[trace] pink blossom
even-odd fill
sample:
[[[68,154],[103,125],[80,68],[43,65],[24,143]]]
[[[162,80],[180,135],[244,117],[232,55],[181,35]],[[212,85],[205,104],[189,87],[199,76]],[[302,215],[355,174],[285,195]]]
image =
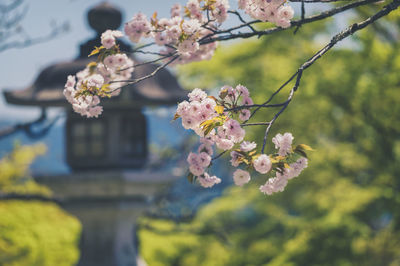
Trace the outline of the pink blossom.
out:
[[[229,150],[233,148],[234,144],[235,143],[231,140],[227,139],[218,139],[216,142],[216,146],[220,149],[225,150]]]
[[[256,148],[257,144],[255,142],[251,142],[245,141],[240,144],[240,150],[244,152],[248,152]]]
[[[189,169],[191,173],[195,176],[199,176],[203,174],[204,173],[204,169],[201,165],[195,164],[191,164],[193,165],[190,165]]]
[[[123,36],[122,32],[114,30],[108,30],[101,34],[101,42],[103,46],[107,49],[109,49],[115,45],[115,38],[119,38]]]
[[[211,160],[211,156],[207,153],[205,152],[201,152],[198,157],[199,161],[200,161],[200,165],[203,167],[208,167],[210,164]]]
[[[288,181],[286,177],[278,172],[275,178],[269,178],[266,183],[259,188],[261,192],[268,195],[272,195],[274,193],[278,192],[282,192],[287,184]]]
[[[290,179],[294,178],[300,175],[301,172],[308,166],[308,162],[307,158],[302,157],[295,162],[291,164],[290,163],[290,167],[287,172],[287,178]]]
[[[240,109],[239,118],[242,121],[246,121],[250,118],[251,114],[250,110],[246,109],[242,109],[241,111]]]
[[[199,43],[195,41],[188,39],[179,44],[177,49],[180,54],[188,54],[196,52],[199,48]]]
[[[192,129],[199,124],[197,123],[196,119],[192,116],[184,116],[186,117],[182,117],[182,124],[185,129]]]
[[[172,18],[175,17],[179,17],[180,15],[180,11],[181,13],[182,8],[180,4],[174,4],[171,9],[170,14],[171,12],[171,16]]]
[[[246,97],[247,96],[243,97],[242,102],[243,105],[253,105],[253,100],[249,97],[248,96]]]
[[[293,139],[294,139],[291,133],[285,133],[284,135],[278,134],[272,139],[272,141],[275,145],[275,148],[280,150],[279,151],[278,154],[281,156],[285,156],[291,151],[291,147]]]
[[[239,85],[236,86],[236,90],[242,95],[240,96],[249,97],[249,93],[248,89],[244,86],[239,84]]]
[[[221,179],[215,176],[211,176],[207,173],[204,173],[204,177],[199,176],[198,178],[200,185],[206,188],[208,188],[214,186],[215,184],[219,184],[221,181]]]
[[[185,101],[184,101],[180,103],[179,102],[176,113],[181,116],[185,116],[188,112],[190,108],[190,106],[189,102]]]
[[[246,171],[239,169],[238,169],[234,172],[233,177],[233,178],[235,185],[240,186],[242,186],[250,181],[250,174]]]
[[[210,155],[210,156],[213,155],[213,149],[211,145],[209,145],[203,144],[199,146],[198,151],[199,153],[204,152]]]
[[[192,19],[188,21],[186,21],[182,24],[182,28],[184,32],[188,35],[192,35],[193,34],[200,29],[201,25],[197,19]]]
[[[65,87],[74,87],[76,83],[76,79],[74,75],[69,75],[67,78],[67,83],[66,81]]]
[[[272,164],[268,155],[264,154],[261,154],[260,156],[256,158],[253,162],[253,167],[254,165],[255,170],[262,174],[265,174],[269,172],[271,168]]]
[[[290,19],[292,19],[294,14],[294,11],[292,7],[287,5],[286,6],[282,6],[278,8],[278,10],[277,15],[279,19],[284,19],[289,20],[289,25],[290,23]]]
[[[195,88],[193,91],[188,94],[190,101],[199,102],[200,102],[206,99],[207,98],[207,94],[202,90],[198,88]]]
[[[87,117],[96,117],[96,118],[102,113],[103,109],[103,107],[101,106],[94,106],[89,108],[87,113]]]
[[[95,87],[100,88],[104,83],[104,79],[102,75],[98,74],[94,74],[94,75],[89,76],[86,81],[87,81],[87,86],[90,87]]]

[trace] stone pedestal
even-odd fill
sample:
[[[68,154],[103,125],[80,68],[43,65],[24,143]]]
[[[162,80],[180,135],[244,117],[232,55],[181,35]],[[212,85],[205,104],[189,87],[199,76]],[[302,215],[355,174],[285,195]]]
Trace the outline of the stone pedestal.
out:
[[[50,187],[56,197],[61,199],[66,210],[77,217],[81,222],[83,227],[80,245],[81,255],[78,266],[137,266],[137,242],[135,230],[135,224],[137,219],[150,205],[156,193],[176,179],[177,177],[154,172],[138,171],[112,171],[110,172],[87,172],[77,173],[66,176],[47,176],[35,177],[38,182]]]

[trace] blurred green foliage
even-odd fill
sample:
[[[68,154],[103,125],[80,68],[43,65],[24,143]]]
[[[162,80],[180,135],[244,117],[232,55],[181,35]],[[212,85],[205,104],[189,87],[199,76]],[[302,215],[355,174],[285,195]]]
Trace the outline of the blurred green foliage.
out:
[[[296,93],[293,101],[273,126],[272,136],[277,133],[292,132],[296,143],[307,143],[317,150],[311,154],[309,166],[301,175],[290,182],[283,193],[265,196],[257,188],[267,180],[265,176],[253,176],[251,182],[243,188],[233,187],[226,190],[221,198],[216,199],[201,209],[190,222],[175,223],[171,221],[146,218],[141,220],[139,233],[142,255],[149,265],[371,265],[400,265],[400,45],[398,38],[394,41],[383,35],[398,32],[400,21],[400,15],[398,11],[383,22],[360,32],[350,41],[331,51],[304,72],[300,87]],[[238,43],[222,48],[211,61],[192,64],[180,68],[182,80],[190,87],[213,88],[226,84],[233,85],[240,83],[248,87],[255,102],[262,103],[308,58],[323,45],[315,36],[316,32],[328,33],[331,24],[317,23],[303,26],[295,36],[289,31],[276,34],[257,40]],[[261,142],[265,128],[254,126],[247,136],[248,140],[255,139]],[[252,122],[270,120],[274,110],[265,110],[258,113]],[[276,101],[281,103],[287,96],[293,82]],[[361,10],[360,14],[371,14],[369,7]],[[271,136],[268,141],[269,152],[272,146]]]
[[[81,226],[78,220],[61,209],[57,204],[32,200],[0,200],[0,265],[5,266],[34,266],[75,265],[79,257],[78,243]],[[17,146],[11,153],[0,160],[0,194],[30,194],[48,196],[52,196],[49,189],[36,183],[29,175],[28,170],[30,165],[36,156],[43,154],[46,150],[45,145],[37,145],[33,146]]]

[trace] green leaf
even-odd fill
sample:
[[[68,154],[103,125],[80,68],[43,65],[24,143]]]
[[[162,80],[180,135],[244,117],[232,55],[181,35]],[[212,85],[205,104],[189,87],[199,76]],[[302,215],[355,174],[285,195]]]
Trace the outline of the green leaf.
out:
[[[187,177],[187,180],[191,183],[193,184],[195,182],[196,178],[192,173],[189,173]]]
[[[300,149],[297,149],[297,148],[293,151],[296,153],[302,156],[303,157],[308,158],[308,157],[304,150]]]
[[[102,49],[106,49],[105,48],[104,46],[99,46],[101,47],[95,47],[95,49],[87,56],[89,57],[99,53]]]
[[[214,108],[217,113],[221,115],[221,113],[222,115],[224,111],[224,107],[220,105],[216,105],[218,106],[214,106],[216,107]]]
[[[173,120],[171,121],[173,121],[177,120],[180,116],[176,113],[175,112]]]
[[[309,146],[305,144],[300,144],[298,145],[297,145],[296,149],[299,148],[303,150],[312,151],[314,151],[314,149],[313,149]]]
[[[220,91],[219,96],[222,100],[223,99],[227,96],[228,92],[228,89],[224,89]]]

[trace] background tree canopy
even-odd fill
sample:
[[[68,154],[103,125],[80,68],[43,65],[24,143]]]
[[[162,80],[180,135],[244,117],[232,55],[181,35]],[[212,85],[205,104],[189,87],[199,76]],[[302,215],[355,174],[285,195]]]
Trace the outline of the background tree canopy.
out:
[[[149,265],[369,265],[400,265],[400,182],[398,178],[400,174],[400,61],[399,33],[400,17],[398,13],[391,15],[384,21],[360,32],[349,42],[331,51],[304,73],[301,85],[289,107],[276,122],[270,135],[289,131],[294,133],[296,143],[307,143],[317,150],[311,155],[309,167],[297,178],[290,182],[284,192],[266,196],[258,191],[258,186],[266,182],[262,177],[252,176],[254,181],[242,188],[233,187],[226,190],[224,195],[202,208],[191,221],[178,223],[148,218],[142,219],[139,233],[142,254]],[[255,102],[260,103],[275,90],[311,55],[321,46],[318,37],[330,32],[331,24],[319,23],[305,26],[295,35],[290,32],[283,32],[257,40],[243,42],[219,49],[217,54],[211,61],[192,64],[180,68],[181,78],[189,87],[214,88],[227,84],[234,85],[241,83],[249,88]],[[265,127],[252,129],[248,138],[262,140]],[[273,114],[267,111],[258,112],[254,121],[264,121]],[[372,7],[357,10],[362,14],[371,14]],[[272,144],[269,139],[267,143],[270,150]]]
[[[0,200],[0,265],[5,266],[10,266],[29,265],[36,266],[73,265],[78,261],[79,255],[78,244],[81,226],[78,220],[64,211],[55,203],[32,200]],[[28,174],[29,165],[31,164],[35,157],[45,152],[45,148],[42,144],[33,146],[17,146],[12,153],[4,157],[0,161],[0,195],[9,195],[15,193],[19,195],[37,195],[50,196],[51,192],[45,187],[36,183]]]

